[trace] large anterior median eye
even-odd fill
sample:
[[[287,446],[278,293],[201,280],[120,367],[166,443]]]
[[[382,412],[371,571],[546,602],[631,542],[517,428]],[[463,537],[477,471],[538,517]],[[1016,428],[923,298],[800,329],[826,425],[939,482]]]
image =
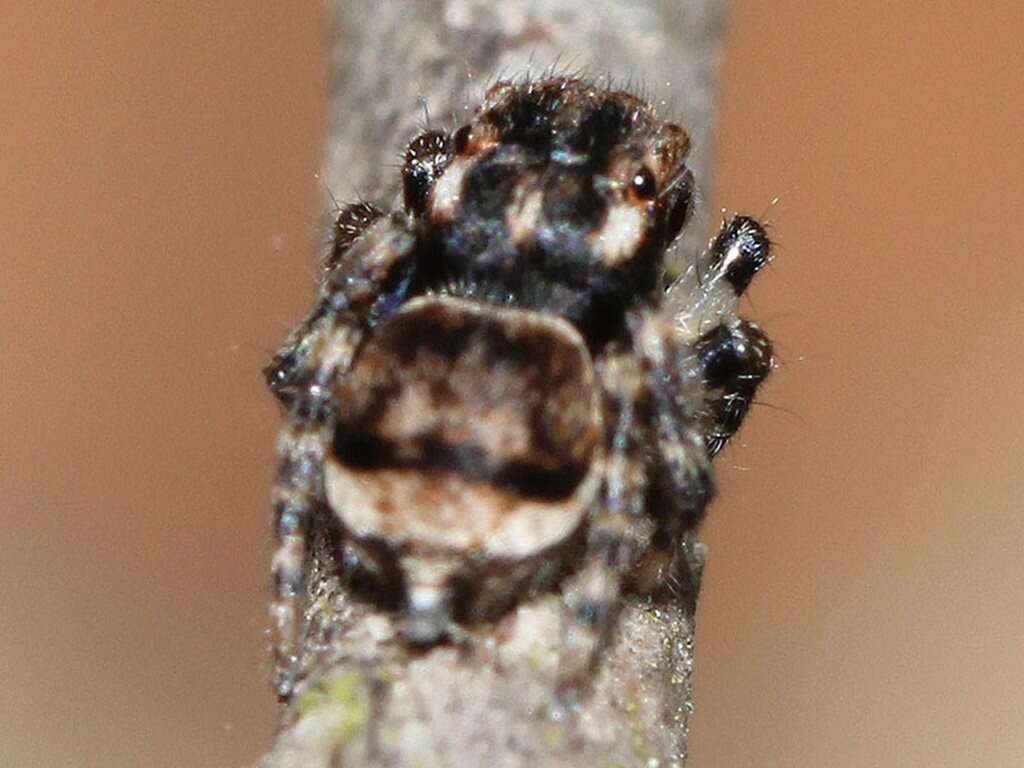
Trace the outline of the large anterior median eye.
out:
[[[645,166],[643,166],[635,172],[630,182],[630,193],[634,199],[642,201],[650,200],[655,196],[657,189],[655,176],[651,170]]]

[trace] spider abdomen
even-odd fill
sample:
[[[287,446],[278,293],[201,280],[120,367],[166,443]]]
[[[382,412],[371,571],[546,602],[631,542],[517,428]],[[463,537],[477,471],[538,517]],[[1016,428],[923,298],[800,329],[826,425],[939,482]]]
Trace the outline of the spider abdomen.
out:
[[[349,374],[339,381],[335,435],[325,474],[326,499],[348,535],[371,541],[398,563],[407,583],[397,586],[409,596],[409,612],[416,610],[412,596],[432,591],[438,601],[451,601],[454,581],[473,583],[483,576],[566,543],[580,529],[598,491],[603,457],[600,402],[591,359],[581,336],[565,321],[522,310],[500,309],[453,297],[427,297],[411,301],[374,331]],[[442,632],[452,613],[474,615],[488,597],[469,594],[469,605],[437,610],[434,631]]]

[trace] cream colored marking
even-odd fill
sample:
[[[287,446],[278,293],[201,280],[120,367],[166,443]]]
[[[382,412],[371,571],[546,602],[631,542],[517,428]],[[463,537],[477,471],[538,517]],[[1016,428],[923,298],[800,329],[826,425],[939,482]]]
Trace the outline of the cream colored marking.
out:
[[[398,395],[389,402],[379,425],[379,433],[401,443],[439,429],[447,442],[455,444],[471,442],[478,444],[489,454],[511,460],[527,455],[531,447],[531,435],[519,412],[514,405],[497,406],[484,408],[470,402],[468,408],[450,410],[446,408],[441,414],[436,410],[429,383],[413,381],[406,384]],[[452,388],[456,394],[472,391],[469,386],[457,386]]]
[[[735,313],[739,299],[732,287],[724,280],[716,280],[707,283],[691,297],[691,303],[676,315],[677,329],[686,343],[693,343],[705,333]]]
[[[738,244],[733,244],[728,250],[723,259],[720,271],[722,275],[727,274],[734,262],[744,257]]]
[[[325,486],[328,502],[346,528],[357,537],[383,538],[395,544],[407,543],[456,552],[479,550],[494,557],[524,558],[563,541],[581,525],[599,490],[602,459],[597,454],[587,475],[572,496],[561,502],[525,500],[484,483],[470,483],[451,473],[393,470],[355,471],[333,460],[325,465]]]
[[[435,429],[439,423],[428,384],[421,381],[411,381],[404,386],[396,398],[390,401],[379,425],[379,432],[394,440],[403,441]]]
[[[521,245],[531,240],[539,222],[543,201],[543,193],[538,190],[530,193],[520,200],[516,206],[506,214],[506,226],[515,245]]]
[[[410,611],[427,613],[437,610],[448,602],[449,594],[441,582],[439,583],[421,583],[413,582],[408,589],[408,600]]]
[[[602,262],[608,266],[615,266],[632,257],[642,238],[644,214],[643,210],[637,206],[625,203],[620,203],[609,206],[606,220],[602,228],[591,235],[592,245],[601,256]]]
[[[430,197],[430,208],[433,217],[440,221],[447,221],[451,220],[460,204],[464,177],[470,166],[470,161],[465,158],[455,158],[435,184]]]
[[[577,529],[596,499],[599,489],[604,462],[599,451],[595,451],[588,473],[570,499],[560,504],[546,503],[530,503],[520,505],[515,514],[505,515],[499,526],[485,543],[485,551],[495,556],[514,557],[524,557],[534,554],[547,547],[563,541]]]

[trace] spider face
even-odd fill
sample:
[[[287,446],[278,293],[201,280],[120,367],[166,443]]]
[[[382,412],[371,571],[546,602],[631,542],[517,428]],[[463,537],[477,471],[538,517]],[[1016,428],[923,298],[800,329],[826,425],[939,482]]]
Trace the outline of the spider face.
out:
[[[664,252],[688,219],[694,182],[684,163],[689,141],[682,127],[658,119],[649,105],[636,97],[572,78],[493,86],[472,121],[452,133],[426,132],[410,142],[403,167],[403,210],[389,213],[363,202],[341,211],[316,302],[265,371],[271,389],[289,409],[274,497],[276,532],[274,622],[278,693],[287,698],[300,678],[298,638],[306,587],[306,546],[315,510],[329,507],[348,571],[374,586],[367,597],[396,614],[400,641],[419,645],[440,642],[461,627],[485,623],[541,591],[561,587],[568,626],[563,681],[575,686],[592,670],[611,632],[623,594],[635,587],[637,572],[669,574],[682,535],[698,523],[713,492],[710,458],[734,435],[772,361],[770,344],[756,326],[734,315],[739,296],[769,257],[769,242],[759,224],[742,216],[727,222],[706,253],[694,259],[667,292],[662,288]]]
[[[409,147],[405,203],[426,232],[431,253],[419,276],[421,288],[527,308],[569,319],[594,346],[616,333],[626,310],[650,299],[659,284],[664,251],[688,217],[693,181],[683,162],[690,142],[681,127],[658,121],[647,104],[627,94],[607,92],[576,80],[552,80],[526,88],[501,84],[491,89],[476,117],[449,137],[433,133]]]

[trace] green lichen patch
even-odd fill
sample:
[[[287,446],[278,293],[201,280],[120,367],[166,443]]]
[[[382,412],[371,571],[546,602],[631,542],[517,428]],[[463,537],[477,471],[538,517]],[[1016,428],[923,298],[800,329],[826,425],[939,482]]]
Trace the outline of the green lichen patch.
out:
[[[363,675],[357,672],[346,672],[320,681],[298,699],[297,706],[300,717],[306,717],[314,713],[324,712],[327,707],[336,711],[338,719],[337,726],[339,743],[347,742],[364,728],[369,718],[370,710],[370,693],[368,684]]]

